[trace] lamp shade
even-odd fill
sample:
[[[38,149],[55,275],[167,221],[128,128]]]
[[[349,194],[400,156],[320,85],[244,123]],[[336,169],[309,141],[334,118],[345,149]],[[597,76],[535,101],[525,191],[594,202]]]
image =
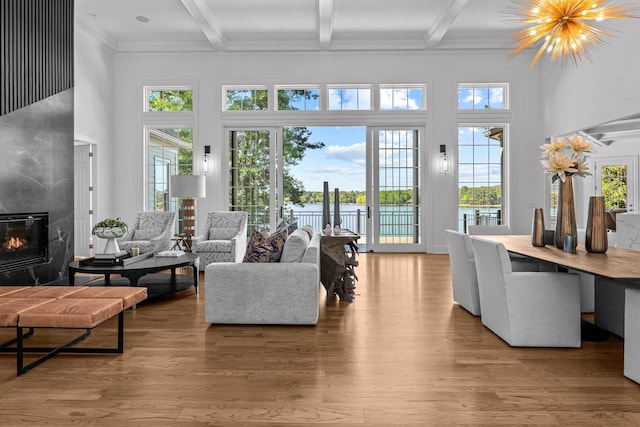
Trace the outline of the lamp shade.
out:
[[[170,193],[171,197],[188,198],[199,198],[206,197],[206,183],[204,175],[172,175],[170,178]]]

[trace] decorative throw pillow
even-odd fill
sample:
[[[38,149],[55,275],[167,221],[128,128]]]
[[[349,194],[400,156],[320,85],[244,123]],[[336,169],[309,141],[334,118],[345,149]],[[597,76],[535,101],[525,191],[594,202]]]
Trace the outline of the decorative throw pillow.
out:
[[[254,231],[248,240],[247,249],[242,262],[279,262],[281,257],[288,234],[287,227],[277,228],[270,236],[266,230]]]
[[[230,240],[238,234],[238,229],[234,228],[210,228],[209,233],[208,240]]]
[[[159,236],[162,232],[162,230],[160,229],[137,229],[139,230],[135,230],[133,235],[132,240],[138,241],[143,240],[150,240],[154,238]]]
[[[271,253],[273,249],[271,244],[268,240],[268,233],[264,230],[259,231],[255,230],[248,239],[247,247],[243,261],[247,263],[269,262]]]
[[[268,239],[273,249],[270,258],[270,262],[279,262],[282,254],[283,249],[289,233],[287,226],[278,228],[270,235]]]
[[[310,240],[309,236],[305,230],[298,229],[288,236],[285,242],[281,257],[279,262],[286,263],[293,263],[300,262],[303,257]]]
[[[294,222],[290,224],[288,224],[284,221],[281,221],[277,228],[278,229],[285,227],[286,227],[289,235],[291,235],[298,227],[297,222]]]

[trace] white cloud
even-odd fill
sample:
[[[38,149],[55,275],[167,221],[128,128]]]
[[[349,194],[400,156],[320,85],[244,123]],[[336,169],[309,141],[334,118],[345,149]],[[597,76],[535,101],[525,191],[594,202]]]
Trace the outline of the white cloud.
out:
[[[326,152],[327,157],[331,159],[341,160],[358,164],[359,165],[364,165],[366,160],[366,142],[362,142],[344,146],[336,145],[331,145],[327,147]]]

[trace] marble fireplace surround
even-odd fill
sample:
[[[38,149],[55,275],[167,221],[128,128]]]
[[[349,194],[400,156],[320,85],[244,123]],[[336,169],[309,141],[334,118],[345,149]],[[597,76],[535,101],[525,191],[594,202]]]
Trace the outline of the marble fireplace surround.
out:
[[[73,259],[73,220],[74,198],[73,144],[74,138],[73,88],[0,117],[0,157],[2,164],[0,171],[0,213],[30,213],[49,212],[48,243],[48,260],[39,265],[13,270],[0,274],[0,285],[40,285],[67,281],[67,266]]]

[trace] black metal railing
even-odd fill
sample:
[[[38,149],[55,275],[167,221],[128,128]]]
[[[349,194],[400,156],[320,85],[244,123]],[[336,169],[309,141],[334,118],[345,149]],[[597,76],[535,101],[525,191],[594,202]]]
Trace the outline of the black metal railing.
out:
[[[501,210],[497,210],[496,212],[482,212],[482,214],[480,210],[475,210],[474,214],[469,214],[465,213],[463,216],[463,232],[466,233],[468,232],[468,225],[501,225],[502,221]]]

